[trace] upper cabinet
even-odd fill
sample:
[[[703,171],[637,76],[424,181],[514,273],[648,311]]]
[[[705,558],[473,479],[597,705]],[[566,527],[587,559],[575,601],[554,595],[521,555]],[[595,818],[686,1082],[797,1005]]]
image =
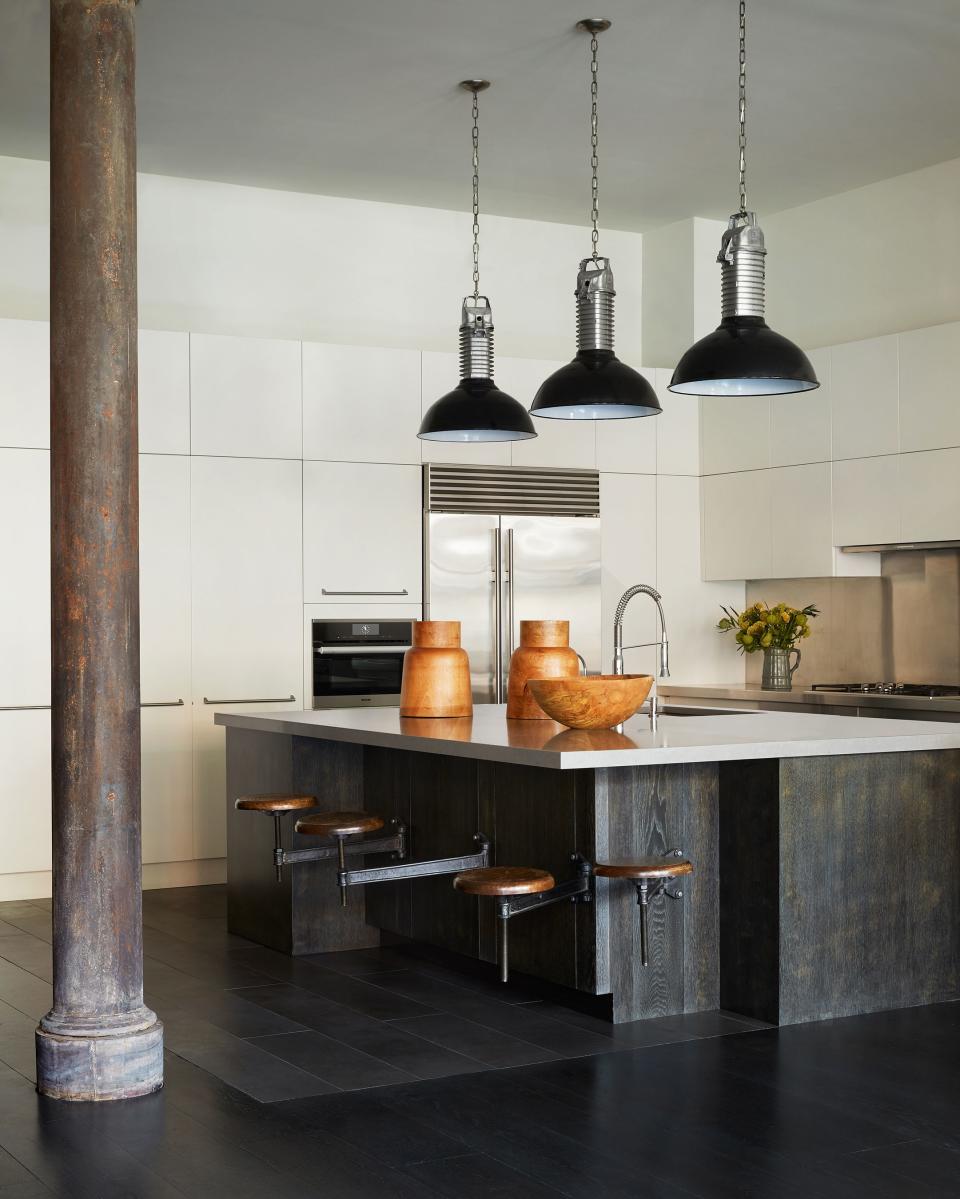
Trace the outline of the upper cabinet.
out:
[[[303,343],[303,457],[307,459],[394,463],[420,463],[421,453],[417,432],[420,424],[421,354],[413,350]]]
[[[139,446],[142,453],[187,455],[190,451],[190,339],[187,333],[147,330],[139,330],[138,394]]]
[[[48,448],[50,419],[49,324],[45,322],[0,319],[0,361],[3,365],[0,374],[0,446],[26,448]]]
[[[899,445],[899,384],[898,339],[895,335],[837,345],[831,351],[832,459],[841,460],[896,453]]]
[[[960,375],[960,323],[952,323],[900,334],[900,450],[907,451],[954,447],[960,446],[960,406],[957,402],[957,388]]]
[[[195,455],[299,459],[302,455],[301,347],[300,342],[207,335],[190,335],[191,449]]]
[[[511,465],[511,442],[487,442],[465,443],[422,440],[420,443],[422,462],[461,463],[506,466]],[[435,401],[455,388],[460,378],[458,355],[453,353],[439,352],[424,352],[421,356],[421,414],[426,412]],[[496,381],[501,384],[498,370]]]
[[[808,354],[821,385],[813,391],[770,396],[770,465],[776,467],[829,462],[831,453],[831,356],[829,350],[816,350]]]
[[[771,470],[758,470],[706,476],[702,481],[702,567],[704,580],[762,579],[772,577],[771,538]]]
[[[960,538],[960,448],[904,454],[899,457],[900,485],[900,537],[906,541],[953,540]]]
[[[655,474],[657,470],[657,447],[658,425],[663,418],[661,414],[655,416],[621,419],[601,420],[596,422],[596,443],[597,467],[602,472],[630,474]],[[652,370],[640,370],[641,374],[656,388],[656,372]],[[537,422],[538,426],[552,422],[542,420]],[[576,424],[588,424],[592,422],[570,422]],[[661,395],[661,405],[665,401]]]
[[[668,389],[672,371],[658,368],[655,372],[655,386],[663,409],[660,415],[633,423],[651,425],[656,437],[656,451],[653,460],[655,471],[661,475],[686,475],[697,476],[701,473],[700,408],[700,397],[672,393]],[[639,435],[649,437],[645,427]],[[617,429],[611,428],[611,435],[615,438]]]
[[[832,464],[833,510],[833,544],[839,546],[884,544],[898,541],[900,537],[899,478],[899,456],[894,454],[838,461]]]
[[[770,470],[770,507],[771,541],[770,546],[771,578],[821,577],[831,575],[833,571],[831,492],[831,469],[829,461]]]
[[[770,465],[770,398],[766,396],[744,397],[715,397],[703,398],[700,408],[702,457],[702,470],[706,475],[761,469]]]
[[[358,599],[390,603],[417,603],[421,597],[422,494],[421,469],[416,466],[344,463],[304,462],[304,603],[345,602]]]
[[[592,469],[596,467],[597,458],[595,425],[601,422],[532,417],[537,437],[511,443],[511,459],[514,466]],[[499,387],[528,409],[542,382],[566,363],[554,360],[502,358],[497,361],[496,380]]]

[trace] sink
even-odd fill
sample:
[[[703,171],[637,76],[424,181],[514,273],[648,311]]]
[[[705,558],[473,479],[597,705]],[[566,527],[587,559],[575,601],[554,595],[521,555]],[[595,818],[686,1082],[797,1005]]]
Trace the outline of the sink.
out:
[[[660,715],[675,716],[723,716],[749,714],[748,710],[730,709],[725,708],[719,709],[666,704],[659,709]]]

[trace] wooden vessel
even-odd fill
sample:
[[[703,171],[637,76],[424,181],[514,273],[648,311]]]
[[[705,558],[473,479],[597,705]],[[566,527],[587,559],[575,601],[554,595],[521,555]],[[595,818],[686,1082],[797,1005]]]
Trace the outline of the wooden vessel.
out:
[[[569,620],[521,620],[520,625],[520,645],[513,653],[509,668],[507,714],[508,719],[544,719],[548,717],[525,684],[531,679],[578,677],[580,669],[579,660],[574,650],[569,647]]]
[[[468,653],[461,647],[461,626],[459,621],[419,621],[413,623],[412,646],[404,656],[401,690],[400,713],[401,717],[470,717],[473,710]]]
[[[528,684],[529,689],[547,714],[557,722],[576,729],[608,729],[620,724],[636,712],[647,697],[654,680],[650,675],[613,675],[581,677],[566,679],[531,679]]]

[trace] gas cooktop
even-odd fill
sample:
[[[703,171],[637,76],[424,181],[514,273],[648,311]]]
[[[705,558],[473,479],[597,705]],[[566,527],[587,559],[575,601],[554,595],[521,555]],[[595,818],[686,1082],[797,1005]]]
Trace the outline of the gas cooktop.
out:
[[[960,686],[885,682],[875,682],[873,683],[850,683],[816,684],[809,688],[814,691],[841,693],[855,693],[933,698],[960,697]]]

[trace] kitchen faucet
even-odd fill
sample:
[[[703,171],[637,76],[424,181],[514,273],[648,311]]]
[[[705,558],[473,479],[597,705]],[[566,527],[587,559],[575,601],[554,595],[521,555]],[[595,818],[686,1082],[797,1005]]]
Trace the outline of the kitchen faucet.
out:
[[[645,584],[638,584],[630,587],[623,593],[616,608],[613,637],[614,643],[613,670],[614,675],[624,675],[623,650],[653,646],[659,647],[660,653],[659,678],[669,678],[669,644],[667,638],[664,614],[660,595],[655,588]],[[638,594],[648,595],[655,603],[659,617],[660,637],[658,641],[628,646],[623,646],[623,621],[625,613],[631,599]],[[655,676],[650,696],[650,714],[651,728],[656,730],[658,717],[657,690],[657,676]]]

